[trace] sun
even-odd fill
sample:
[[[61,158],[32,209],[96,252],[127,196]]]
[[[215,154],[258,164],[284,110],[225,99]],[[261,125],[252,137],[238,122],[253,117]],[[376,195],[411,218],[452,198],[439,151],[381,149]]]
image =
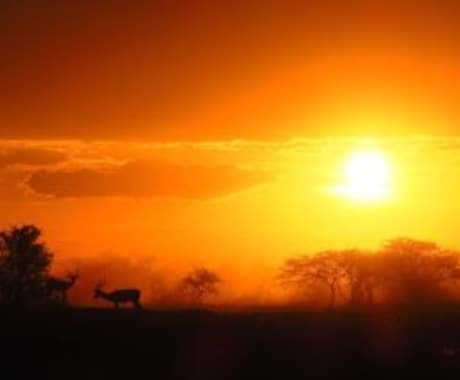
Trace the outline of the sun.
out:
[[[389,198],[390,166],[388,160],[384,153],[376,150],[370,150],[368,151],[357,151],[351,154],[345,161],[344,169],[345,183],[337,188],[336,192],[345,197],[361,201],[380,201]]]

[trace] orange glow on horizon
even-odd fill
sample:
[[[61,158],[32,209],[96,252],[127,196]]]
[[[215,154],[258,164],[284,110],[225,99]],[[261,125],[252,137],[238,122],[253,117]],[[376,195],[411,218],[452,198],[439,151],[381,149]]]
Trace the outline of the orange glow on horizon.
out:
[[[448,10],[435,2],[400,2],[289,1],[265,0],[260,5],[249,2],[214,1],[164,2],[51,2],[45,7],[26,0],[0,5],[0,43],[2,58],[0,65],[0,227],[32,222],[44,230],[46,241],[55,250],[57,267],[64,274],[67,266],[88,265],[88,274],[110,265],[116,286],[140,281],[147,288],[153,273],[165,282],[175,280],[194,267],[208,266],[222,273],[229,299],[254,298],[272,292],[273,271],[286,258],[303,252],[350,247],[372,248],[393,237],[404,236],[436,241],[450,247],[460,247],[460,236],[455,229],[460,211],[460,57],[458,45],[460,38],[460,2]]]

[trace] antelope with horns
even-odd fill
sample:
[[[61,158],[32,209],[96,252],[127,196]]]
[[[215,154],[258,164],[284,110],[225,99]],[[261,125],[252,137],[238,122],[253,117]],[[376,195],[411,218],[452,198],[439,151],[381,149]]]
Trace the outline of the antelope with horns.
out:
[[[68,290],[72,287],[79,278],[79,274],[75,272],[76,273],[70,273],[70,271],[67,275],[67,279],[61,279],[50,277],[46,282],[46,290],[49,297],[56,295],[60,297],[62,301],[67,301],[67,294]]]
[[[95,285],[94,291],[94,298],[96,299],[101,298],[114,304],[114,307],[118,309],[121,304],[126,303],[131,303],[132,306],[139,309],[143,307],[140,302],[141,291],[139,289],[131,288],[121,289],[115,290],[111,292],[106,292],[102,290],[104,282],[100,282]]]

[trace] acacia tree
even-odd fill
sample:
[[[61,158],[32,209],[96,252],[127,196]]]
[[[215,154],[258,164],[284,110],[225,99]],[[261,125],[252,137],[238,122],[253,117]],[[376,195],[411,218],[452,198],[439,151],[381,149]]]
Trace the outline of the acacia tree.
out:
[[[0,232],[0,297],[3,302],[11,304],[19,304],[26,303],[43,296],[43,286],[48,274],[52,259],[52,255],[45,245],[40,239],[41,235],[40,229],[33,225],[25,225],[23,226],[15,226],[8,230]]]
[[[378,256],[372,252],[355,249],[348,250],[339,251],[340,258],[340,262],[343,267],[344,273],[343,285],[348,288],[348,301],[350,305],[371,305],[374,301],[374,291],[380,280],[379,263]]]
[[[438,298],[442,296],[442,285],[449,281],[456,280],[458,277],[459,254],[457,251],[445,249],[432,242],[423,241],[406,238],[399,238],[389,241],[384,245],[380,253],[383,277],[385,281],[387,289],[397,294],[404,299],[409,300],[418,301]],[[392,296],[397,297],[394,293]]]
[[[329,293],[329,307],[333,308],[336,304],[337,296],[340,289],[341,283],[346,274],[343,264],[343,259],[340,251],[323,251],[312,255],[304,255],[296,258],[288,259],[282,267],[278,277],[282,284],[300,286],[302,287],[314,285],[320,285],[325,286]]]
[[[210,296],[218,293],[218,286],[222,279],[214,272],[205,268],[197,268],[183,278],[180,284],[180,287],[183,293],[191,299],[194,303],[202,304],[205,299]]]
[[[338,295],[342,296],[348,304],[356,306],[371,305],[374,301],[374,293],[375,289],[380,282],[380,277],[378,257],[372,252],[355,249],[349,249],[347,250],[334,250],[324,251],[310,255],[305,255],[295,258],[287,260],[282,267],[278,277],[282,284],[287,285],[293,285],[303,287],[308,287],[321,286],[326,288],[329,294],[329,307],[333,308],[337,302]]]
[[[451,283],[460,279],[459,252],[443,248],[434,243],[406,238],[398,238],[385,243],[381,250],[374,253],[355,249],[351,250],[325,251],[316,254],[297,257],[286,261],[281,270],[279,277],[284,284],[292,284],[300,286],[314,286],[320,284],[326,287],[329,292],[329,307],[335,307],[338,293],[344,295],[350,305],[371,305],[374,301],[374,292],[378,286],[391,302],[399,300],[406,302],[438,300],[445,296],[446,284]]]

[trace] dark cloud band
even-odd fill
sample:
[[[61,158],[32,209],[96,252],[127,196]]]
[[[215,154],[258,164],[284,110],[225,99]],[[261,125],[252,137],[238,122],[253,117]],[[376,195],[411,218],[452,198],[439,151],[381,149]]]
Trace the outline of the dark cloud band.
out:
[[[37,193],[50,196],[65,198],[102,197],[164,197],[194,199],[208,199],[223,196],[268,181],[269,175],[262,173],[229,166],[182,166],[166,163],[153,163],[136,161],[123,165],[114,170],[102,171],[91,169],[78,169],[70,171],[60,171],[40,170],[32,174],[28,181],[28,186]]]
[[[41,148],[26,147],[24,148],[12,148],[0,153],[0,168],[15,165],[27,165],[31,166],[52,165],[65,161],[67,158],[66,154],[54,150],[50,150]]]

